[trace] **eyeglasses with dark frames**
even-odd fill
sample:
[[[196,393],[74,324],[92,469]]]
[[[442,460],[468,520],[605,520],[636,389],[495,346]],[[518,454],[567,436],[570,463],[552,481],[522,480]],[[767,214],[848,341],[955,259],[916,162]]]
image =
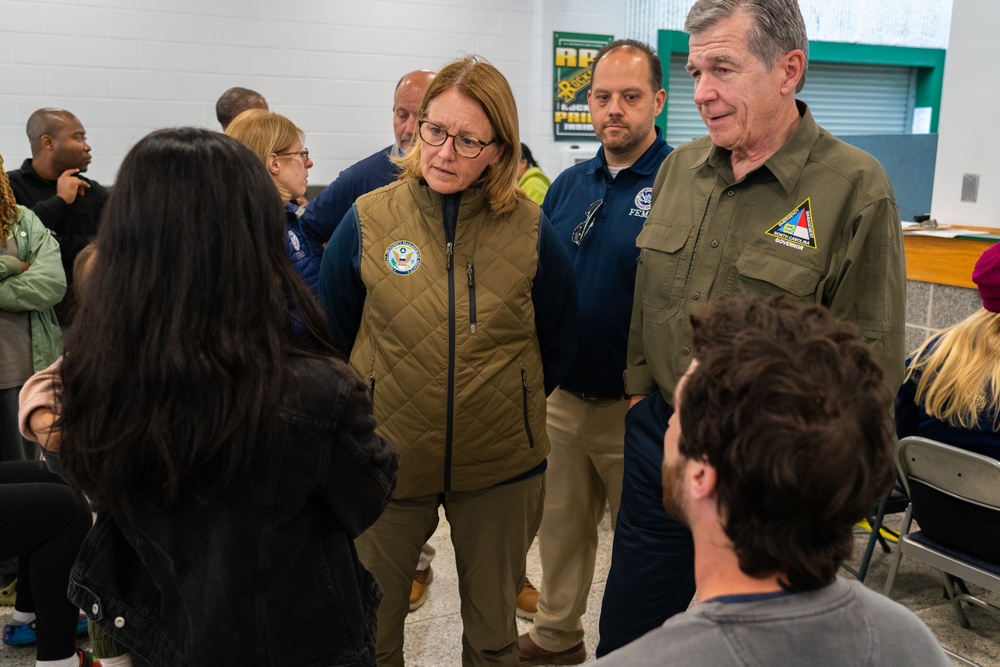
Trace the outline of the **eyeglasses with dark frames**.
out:
[[[571,235],[571,240],[575,245],[580,246],[583,240],[592,228],[596,219],[597,214],[604,204],[604,199],[599,199],[591,204],[586,210],[584,220],[576,226]]]
[[[423,119],[419,124],[419,134],[422,141],[431,146],[441,146],[450,138],[452,138],[453,148],[459,156],[469,159],[473,159],[479,156],[486,147],[496,143],[496,139],[489,142],[483,142],[469,136],[460,134],[456,135],[449,134],[446,130]]]

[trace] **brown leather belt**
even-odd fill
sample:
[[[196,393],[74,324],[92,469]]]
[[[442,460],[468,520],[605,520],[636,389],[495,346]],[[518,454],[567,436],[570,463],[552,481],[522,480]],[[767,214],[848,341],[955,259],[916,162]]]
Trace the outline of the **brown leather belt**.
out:
[[[609,396],[605,395],[598,395],[568,391],[566,392],[582,400],[590,402],[607,402],[624,400],[628,400],[630,397],[624,394],[614,395]]]

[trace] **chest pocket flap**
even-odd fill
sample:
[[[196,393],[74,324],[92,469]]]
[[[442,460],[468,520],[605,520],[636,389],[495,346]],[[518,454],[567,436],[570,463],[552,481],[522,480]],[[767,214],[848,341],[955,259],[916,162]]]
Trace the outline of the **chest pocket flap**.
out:
[[[753,281],[762,281],[800,298],[814,294],[822,275],[821,270],[816,267],[801,265],[769,253],[758,247],[748,246],[741,253],[736,263],[736,269],[742,277],[747,292],[760,294],[773,293],[774,289],[753,287]]]
[[[681,249],[685,244],[691,231],[691,227],[680,227],[676,225],[647,224],[646,223],[635,240],[638,248],[649,249],[669,253],[674,253]]]
[[[640,250],[639,261],[645,274],[652,277],[641,286],[641,294],[643,306],[643,319],[655,325],[661,324],[678,312],[678,300],[671,295],[679,293],[674,283],[678,273],[685,276],[688,270],[680,265],[689,261],[689,253],[680,252],[687,243],[692,227],[680,225],[653,225],[646,223],[635,241]]]

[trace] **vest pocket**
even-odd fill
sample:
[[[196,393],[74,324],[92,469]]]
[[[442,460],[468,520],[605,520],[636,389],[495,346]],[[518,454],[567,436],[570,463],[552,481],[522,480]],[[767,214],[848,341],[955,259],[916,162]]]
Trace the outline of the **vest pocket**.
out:
[[[526,369],[522,364],[521,368],[522,390],[522,399],[524,426],[528,441],[529,448],[534,448],[534,440],[530,425],[529,414],[529,392],[532,391],[527,382]]]

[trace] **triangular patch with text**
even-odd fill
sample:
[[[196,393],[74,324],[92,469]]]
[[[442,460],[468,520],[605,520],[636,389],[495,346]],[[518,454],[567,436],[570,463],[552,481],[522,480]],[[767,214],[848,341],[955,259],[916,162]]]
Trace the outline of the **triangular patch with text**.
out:
[[[808,198],[766,232],[768,235],[805,247],[816,249],[817,247],[812,217],[810,199]]]

